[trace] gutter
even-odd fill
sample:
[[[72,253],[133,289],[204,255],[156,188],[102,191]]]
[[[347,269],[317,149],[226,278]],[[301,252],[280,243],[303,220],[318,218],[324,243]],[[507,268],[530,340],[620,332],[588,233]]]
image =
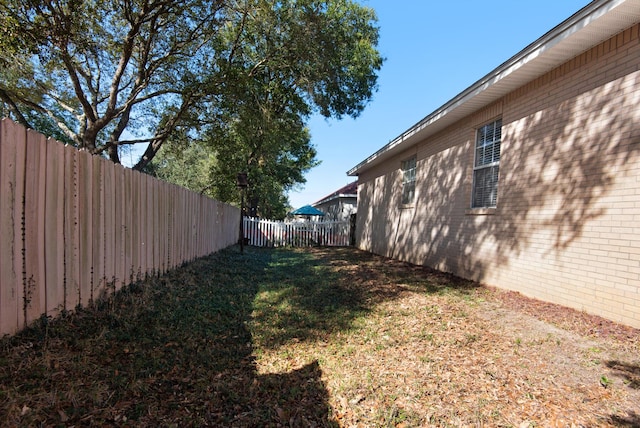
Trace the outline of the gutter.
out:
[[[361,162],[347,172],[348,176],[355,176],[434,134],[439,131],[529,82],[627,28],[640,18],[640,0],[595,0],[590,3],[466,89]],[[611,14],[614,10],[621,6],[620,14]],[[584,33],[585,37],[579,38]]]

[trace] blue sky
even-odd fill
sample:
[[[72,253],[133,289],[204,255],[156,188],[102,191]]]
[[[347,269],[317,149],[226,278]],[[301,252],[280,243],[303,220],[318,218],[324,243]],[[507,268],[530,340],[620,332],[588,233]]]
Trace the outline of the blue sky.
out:
[[[524,48],[589,3],[589,0],[539,0],[533,1],[505,0],[466,0],[452,1],[418,0],[360,0],[362,4],[373,8],[377,12],[380,31],[379,48],[386,60],[379,74],[378,89],[369,105],[357,119],[327,120],[321,117],[312,117],[309,123],[312,141],[317,150],[321,164],[306,174],[307,183],[289,194],[290,203],[295,208],[315,202],[355,179],[346,175],[347,171]]]

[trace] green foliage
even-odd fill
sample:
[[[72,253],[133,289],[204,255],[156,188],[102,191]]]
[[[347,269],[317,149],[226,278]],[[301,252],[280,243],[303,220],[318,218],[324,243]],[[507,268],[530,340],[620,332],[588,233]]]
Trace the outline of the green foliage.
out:
[[[605,388],[606,388],[610,387],[613,383],[613,381],[606,376],[604,375],[603,374],[600,378],[600,384]]]
[[[186,143],[179,143],[174,140],[171,140],[166,143],[164,148],[156,157],[153,162],[144,171],[161,179],[209,196],[214,196],[211,191],[210,180],[210,173],[217,162],[214,154],[203,146],[193,141]]]
[[[190,188],[206,188],[225,201],[238,201],[234,178],[239,171],[248,171],[252,183],[249,198],[264,216],[283,217],[286,209],[285,191],[304,181],[304,173],[318,163],[305,123],[314,111],[328,117],[358,116],[372,97],[383,60],[377,50],[378,30],[374,11],[351,0],[288,0],[277,2],[262,0],[187,0],[179,2],[123,0],[117,2],[64,0],[56,3],[16,0],[0,0],[0,21],[6,23],[0,32],[0,110],[28,126],[120,163],[121,150],[134,142],[148,145],[135,169],[150,171]],[[171,148],[155,165],[148,165],[165,144]]]
[[[249,185],[247,192],[247,199],[257,210],[257,214],[267,218],[284,218],[288,207],[284,193],[297,184],[304,182],[304,172],[317,165],[315,148],[311,145],[308,131],[299,120],[282,118],[271,120],[253,114],[254,110],[241,110],[240,120],[227,127],[215,130],[210,133],[207,141],[223,162],[218,162],[214,167],[212,173],[212,184],[215,190],[214,196],[225,201],[236,200],[235,178],[238,171],[248,171]]]
[[[152,157],[185,117],[194,109],[203,94],[198,91],[207,75],[200,73],[201,68],[213,59],[211,45],[222,23],[223,2],[219,0],[191,0],[178,2],[123,0],[116,2],[99,1],[81,2],[71,0],[56,2],[1,0],[0,5],[0,21],[11,23],[4,45],[12,48],[0,51],[0,62],[16,65],[0,71],[0,97],[15,119],[28,126],[34,126],[27,113],[47,118],[78,146],[99,153],[106,152],[114,162],[119,162],[118,147],[137,139],[150,144],[147,160]]]
[[[210,194],[220,200],[239,203],[239,194],[235,186],[237,172],[248,171],[249,185],[247,199],[255,214],[269,218],[284,218],[289,208],[285,193],[305,181],[304,174],[319,163],[305,121],[314,110],[326,116],[357,116],[371,97],[382,60],[375,48],[378,35],[373,11],[348,1],[288,1],[276,5],[263,1],[251,1],[235,11],[221,35],[217,64],[223,68],[226,80],[209,79],[217,85],[209,93],[222,92],[218,102],[205,105],[207,121],[202,134],[203,144],[215,153],[220,162],[213,164],[208,172],[195,168],[201,179],[208,175]],[[162,168],[173,169],[181,167],[167,163]]]

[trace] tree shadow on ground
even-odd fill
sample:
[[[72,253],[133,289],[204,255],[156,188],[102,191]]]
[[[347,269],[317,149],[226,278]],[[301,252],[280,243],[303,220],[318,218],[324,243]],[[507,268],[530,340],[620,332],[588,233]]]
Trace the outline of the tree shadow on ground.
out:
[[[52,322],[46,319],[22,333],[1,343],[0,352],[0,419],[13,426],[55,425],[108,426],[334,426],[319,364],[316,360],[287,373],[259,375],[253,354],[255,349],[251,333],[247,327],[252,315],[254,301],[272,261],[272,252],[258,252],[242,255],[233,248],[196,261],[163,276],[127,287],[107,301]]]
[[[163,276],[126,287],[111,298],[53,321],[46,318],[21,334],[0,342],[0,419],[14,426],[58,425],[101,426],[336,426],[318,361],[311,361],[288,372],[264,374],[259,373],[255,355],[291,342],[315,341],[352,328],[378,304],[399,298],[410,292],[440,293],[453,288],[463,293],[471,292],[478,284],[434,271],[350,248],[264,249],[248,247],[242,255],[235,247],[192,262]]]
[[[636,389],[640,389],[640,365],[636,364],[630,364],[615,360],[605,362],[606,366],[611,369],[612,369],[615,375],[623,378],[626,385],[631,388]]]
[[[400,298],[409,292],[420,292],[435,293],[454,290],[467,293],[478,287],[477,283],[459,278],[424,267],[402,262],[351,248],[317,248],[276,250],[252,249],[253,256],[266,252],[270,253],[271,261],[265,268],[254,304],[251,326],[252,337],[260,347],[275,348],[291,341],[314,341],[336,332],[350,329],[357,320],[367,314],[379,303]]]
[[[626,417],[616,416],[611,416],[611,422],[616,426],[621,427],[632,428],[636,428],[640,427],[640,414],[634,411],[630,411]]]
[[[640,389],[640,366],[637,364],[632,364],[623,362],[616,360],[606,361],[605,365],[612,370],[614,375],[622,378],[625,385],[630,388],[636,389]],[[611,416],[612,423],[616,426],[633,428],[640,427],[640,414],[635,411],[631,410],[627,412],[627,416],[619,416],[617,415]]]

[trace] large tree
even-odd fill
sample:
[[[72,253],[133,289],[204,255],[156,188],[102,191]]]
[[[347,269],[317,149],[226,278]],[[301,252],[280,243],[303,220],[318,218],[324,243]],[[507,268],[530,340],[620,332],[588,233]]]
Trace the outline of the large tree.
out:
[[[209,76],[199,72],[210,65],[214,52],[213,42],[220,29],[226,22],[228,7],[224,0],[185,0],[181,1],[151,0],[87,1],[77,0],[1,0],[0,5],[0,21],[8,23],[3,31],[0,54],[3,67],[0,76],[0,99],[7,105],[15,119],[29,127],[38,125],[28,118],[36,113],[53,123],[73,143],[96,154],[106,152],[112,161],[120,163],[118,147],[133,142],[147,142],[149,146],[140,168],[152,158],[165,140],[203,96],[202,85]]]
[[[357,116],[372,97],[382,60],[376,48],[379,35],[374,11],[351,0],[184,0],[179,2],[163,0],[121,0],[114,2],[99,0],[0,0],[0,64],[0,101],[13,118],[29,127],[42,128],[96,154],[106,154],[113,162],[120,162],[120,149],[134,143],[146,143],[146,151],[134,168],[158,170],[162,165],[148,166],[164,143],[186,148],[197,146],[216,157],[209,184],[223,200],[229,200],[236,171],[247,170],[258,194],[268,194],[267,188],[258,190],[256,183],[266,184],[264,177],[274,178],[270,186],[278,194],[304,180],[303,173],[316,163],[314,150],[304,123],[315,111],[327,117]],[[170,165],[168,156],[161,161],[164,166]]]
[[[286,191],[304,181],[304,173],[317,164],[315,148],[310,144],[310,136],[305,126],[306,120],[314,110],[327,117],[357,116],[370,98],[376,82],[376,72],[382,61],[375,47],[378,35],[373,11],[348,1],[319,2],[315,1],[282,1],[276,6],[269,2],[256,1],[246,4],[247,9],[237,10],[238,16],[221,34],[226,41],[224,45],[233,47],[233,51],[225,51],[218,63],[224,63],[226,74],[224,97],[207,116],[215,120],[209,121],[202,143],[213,149],[221,161],[210,166],[208,192],[223,200],[236,199],[238,194],[234,188],[235,176],[238,171],[248,171],[250,184],[248,201],[256,214],[271,218],[284,217],[287,208]],[[170,163],[162,162],[170,170],[175,166]]]

